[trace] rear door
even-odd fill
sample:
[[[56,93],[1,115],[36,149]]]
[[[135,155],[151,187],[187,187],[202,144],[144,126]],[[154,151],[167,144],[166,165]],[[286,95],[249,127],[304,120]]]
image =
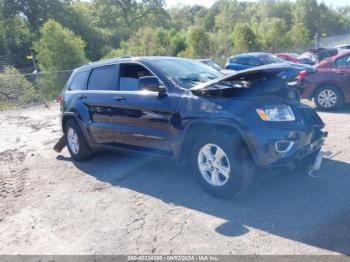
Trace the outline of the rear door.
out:
[[[113,117],[113,121],[116,127],[115,132],[115,140],[119,146],[130,147],[136,147],[135,149],[155,151],[159,153],[170,153],[170,123],[171,113],[169,110],[169,98],[166,96],[159,99],[158,92],[144,91],[138,89],[139,78],[143,76],[153,76],[149,70],[137,63],[122,63],[119,67],[119,89],[117,98],[114,102],[115,109]]]
[[[112,144],[115,142],[114,137],[114,129],[115,127],[114,118],[115,110],[114,112],[115,98],[117,94],[118,82],[118,65],[113,64],[111,65],[106,65],[93,68],[88,81],[86,95],[84,99],[89,111],[89,115],[88,130],[95,143],[102,144]]]
[[[68,84],[66,91],[64,91],[64,98],[61,104],[61,108],[63,112],[77,113],[83,122],[87,122],[89,117],[88,110],[85,103],[86,93],[87,82],[91,71],[90,69],[87,69],[76,72],[72,77],[72,78]]]

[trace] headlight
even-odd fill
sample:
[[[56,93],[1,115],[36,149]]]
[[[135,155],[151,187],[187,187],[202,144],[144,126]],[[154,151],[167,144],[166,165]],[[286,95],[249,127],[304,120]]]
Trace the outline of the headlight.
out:
[[[256,110],[260,118],[264,121],[294,121],[295,117],[293,112],[290,106],[286,105],[279,105],[277,106],[273,106],[267,107],[263,109],[258,108]]]

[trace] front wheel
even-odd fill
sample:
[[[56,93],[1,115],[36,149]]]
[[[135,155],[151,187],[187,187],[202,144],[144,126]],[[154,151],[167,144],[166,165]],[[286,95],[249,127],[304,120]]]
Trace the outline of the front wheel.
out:
[[[342,93],[336,87],[332,86],[323,86],[325,87],[318,88],[315,93],[314,98],[315,103],[317,107],[323,110],[327,110],[329,111],[338,108],[343,105],[344,101]]]
[[[253,180],[255,172],[254,164],[245,146],[237,139],[229,134],[223,133],[221,134],[213,134],[199,138],[195,143],[192,163],[198,178],[204,190],[215,197],[222,198],[228,198],[242,192]]]

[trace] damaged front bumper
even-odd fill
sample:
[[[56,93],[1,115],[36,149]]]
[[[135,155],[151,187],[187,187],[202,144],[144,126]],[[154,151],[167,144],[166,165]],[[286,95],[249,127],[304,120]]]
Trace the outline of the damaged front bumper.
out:
[[[315,111],[310,108],[305,107],[300,109],[299,122],[284,123],[282,124],[278,123],[274,124],[268,123],[261,123],[255,126],[248,131],[248,135],[253,144],[253,149],[255,152],[255,161],[257,165],[264,168],[287,167],[292,168],[296,165],[302,163],[313,165],[329,133],[323,131],[324,124]]]

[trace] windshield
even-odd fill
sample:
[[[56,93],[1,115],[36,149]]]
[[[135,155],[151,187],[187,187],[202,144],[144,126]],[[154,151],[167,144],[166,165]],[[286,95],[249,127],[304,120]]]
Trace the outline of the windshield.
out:
[[[270,54],[265,54],[267,55],[264,55],[258,58],[264,63],[262,64],[265,64],[280,63],[285,62],[284,60]]]
[[[200,83],[203,83],[216,78],[222,77],[223,75],[222,73],[207,65],[196,61],[185,59],[170,59],[166,60],[161,59],[154,62],[159,68],[164,73],[179,85],[185,88],[190,88]]]

